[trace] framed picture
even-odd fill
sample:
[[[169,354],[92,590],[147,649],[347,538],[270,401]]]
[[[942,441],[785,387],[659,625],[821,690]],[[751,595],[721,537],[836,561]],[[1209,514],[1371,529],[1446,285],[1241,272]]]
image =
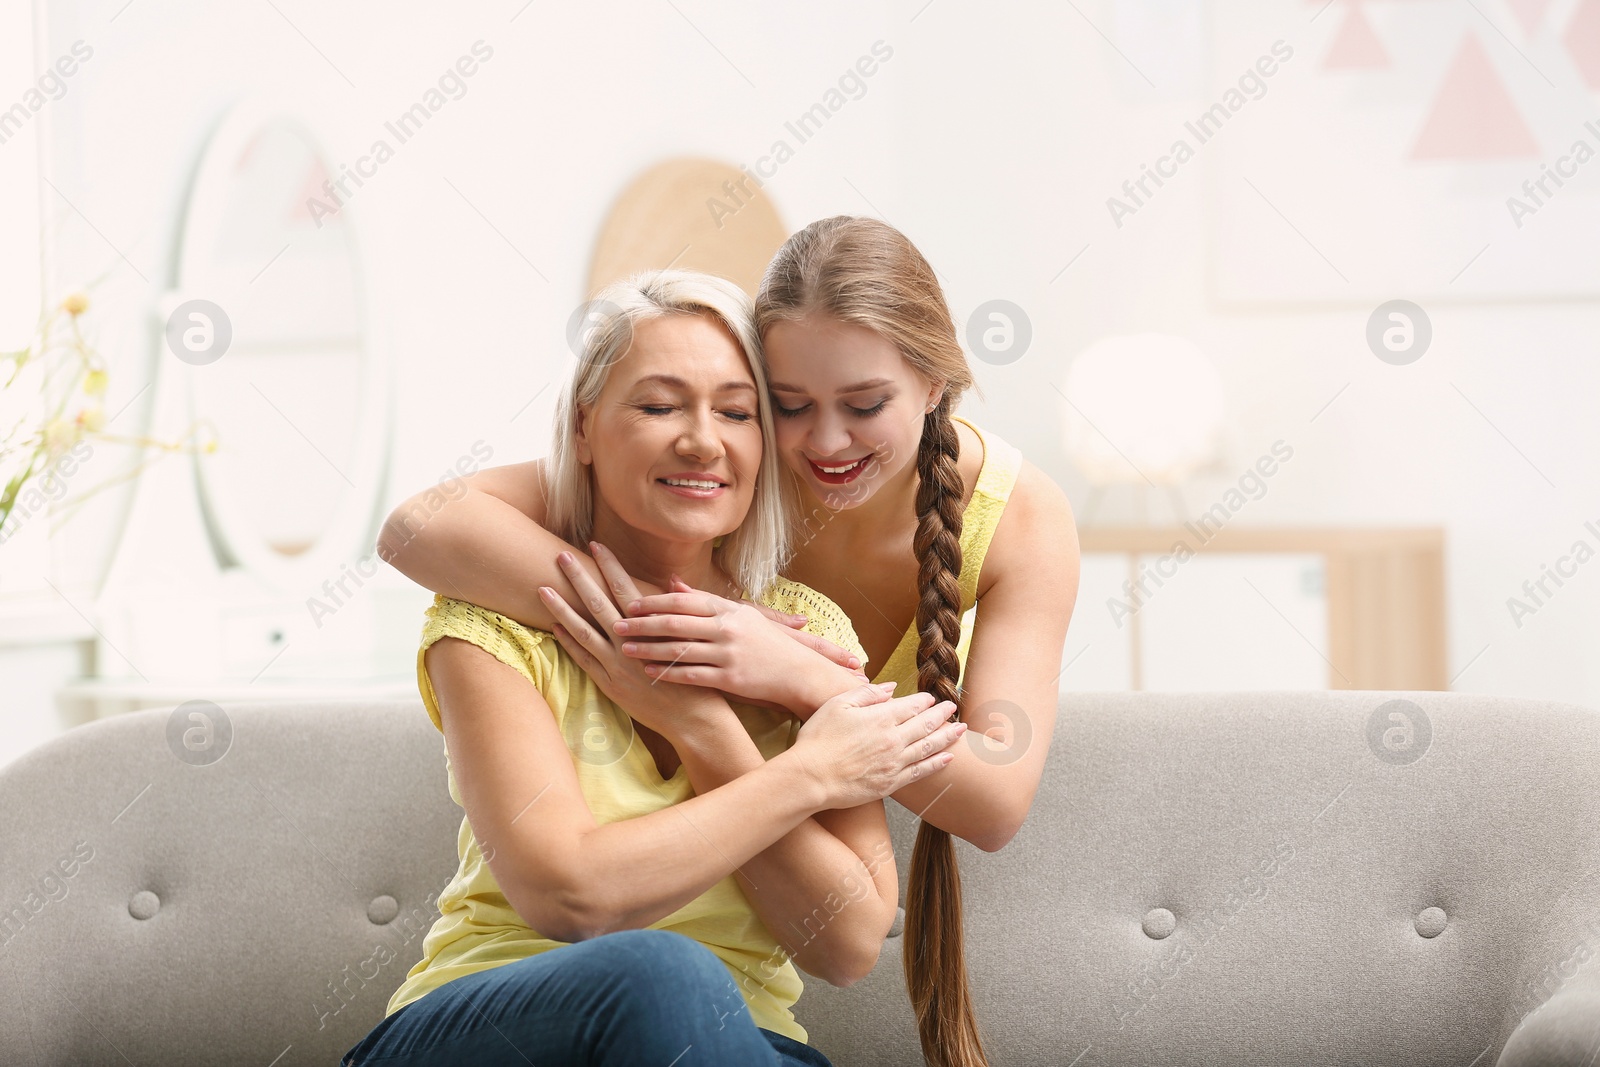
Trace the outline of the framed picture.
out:
[[[1600,293],[1600,259],[1586,245],[1600,226],[1600,116],[1593,89],[1600,86],[1600,4],[1587,0],[1509,0],[1494,4],[1461,4],[1446,0],[1346,0],[1338,3],[1234,0],[1213,6],[1212,94],[1185,130],[1196,154],[1208,153],[1211,287],[1219,303],[1377,303],[1394,298],[1448,300],[1575,298]]]

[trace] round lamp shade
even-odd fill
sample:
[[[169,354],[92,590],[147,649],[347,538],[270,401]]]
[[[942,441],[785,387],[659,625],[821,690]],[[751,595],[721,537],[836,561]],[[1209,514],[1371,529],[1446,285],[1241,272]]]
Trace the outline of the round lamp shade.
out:
[[[1063,422],[1067,454],[1081,468],[1092,485],[1147,482],[1172,486],[1214,459],[1225,410],[1222,383],[1215,367],[1193,342],[1171,334],[1145,333],[1104,338],[1084,350],[1071,365],[1062,391],[1068,403]]]

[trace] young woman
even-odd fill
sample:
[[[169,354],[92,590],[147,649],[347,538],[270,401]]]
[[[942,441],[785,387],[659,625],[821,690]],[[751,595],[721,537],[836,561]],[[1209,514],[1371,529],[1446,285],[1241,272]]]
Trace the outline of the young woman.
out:
[[[946,722],[955,707],[921,694],[895,699],[852,675],[801,725],[785,712],[732,704],[714,689],[655,681],[547,588],[541,630],[441,594],[427,613],[418,660],[419,685],[428,713],[445,737],[448,791],[466,813],[458,838],[459,863],[418,961],[390,1000],[385,1020],[344,1056],[345,1064],[624,1064],[676,1062],[691,1046],[693,1063],[828,1065],[789,1010],[803,987],[791,959],[833,983],[847,985],[871,969],[894,917],[898,886],[881,797],[945,766],[965,724]],[[557,422],[548,521],[566,538],[604,538],[616,551],[602,556],[608,578],[633,595],[629,573],[660,582],[673,572],[718,595],[813,615],[815,632],[840,647],[859,648],[844,615],[824,597],[775,573],[787,532],[770,437],[772,421],[747,299],[732,283],[684,272],[654,272],[606,290],[616,310],[592,335]],[[577,574],[582,602],[607,624],[621,618],[600,588]],[[790,951],[769,933],[808,924],[806,941]],[[818,654],[780,633],[786,651],[820,661]],[[820,927],[812,918],[824,899],[830,916]]]
[[[960,883],[950,834],[993,852],[1020,829],[1038,787],[1055,721],[1061,656],[1078,585],[1078,545],[1071,508],[1058,486],[998,437],[952,414],[973,380],[935,274],[914,246],[894,228],[873,219],[840,216],[815,222],[786,241],[767,270],[754,308],[777,418],[777,450],[802,518],[783,573],[820,591],[847,611],[874,677],[958,703],[962,719],[978,727],[939,776],[897,789],[893,798],[922,818],[907,883],[905,968],[925,1055],[937,1067],[971,1067],[985,1062],[968,994],[961,938]],[[408,520],[421,494],[391,514],[380,548],[385,558],[415,581],[525,621],[539,618],[541,584],[571,590],[557,556],[566,544],[550,522],[545,465],[535,462],[484,470],[467,481],[469,489],[416,528]],[[652,678],[701,686],[807,715],[850,659],[836,649],[800,668],[771,669],[774,625],[759,625],[754,608],[676,581],[624,607],[622,653],[645,662]]]

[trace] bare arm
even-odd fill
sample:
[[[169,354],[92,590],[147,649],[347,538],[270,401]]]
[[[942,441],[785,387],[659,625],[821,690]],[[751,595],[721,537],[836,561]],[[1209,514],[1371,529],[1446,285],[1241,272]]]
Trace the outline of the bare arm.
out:
[[[586,550],[577,549],[543,528],[545,501],[543,461],[532,461],[485,469],[463,479],[451,489],[441,486],[418,492],[397,506],[385,520],[377,545],[379,557],[424,588],[492,610],[533,628],[549,630],[554,620],[537,593],[539,584],[555,587],[571,604],[582,604],[556,562],[557,553],[568,549],[597,580],[600,571]],[[641,592],[661,592],[659,587],[640,582]]]
[[[882,800],[851,808],[818,812],[739,867],[738,880],[747,898],[773,936],[802,969],[837,986],[848,986],[873,970],[896,911],[899,885]],[[731,726],[708,734],[704,744],[678,748],[696,792],[703,795],[723,787],[740,776],[756,773],[766,760],[730,710]]]
[[[789,832],[825,803],[824,789],[791,750],[714,790],[645,816],[598,826],[583,796],[565,741],[544,698],[526,679],[482,649],[456,638],[442,638],[427,648],[424,662],[437,698],[448,748],[469,822],[508,901],[529,926],[556,940],[574,942],[614,930],[646,927],[687,904]]]
[[[923,693],[888,701],[883,691],[864,685],[829,701],[808,723],[794,746],[707,793],[642,817],[598,825],[583,796],[567,746],[544,696],[519,673],[477,646],[454,638],[440,638],[423,655],[469,822],[508,901],[529,926],[553,938],[569,942],[652,924],[692,901],[816,812],[878,803],[894,790],[945,765],[957,735],[943,724],[952,708]],[[681,700],[662,692],[650,712],[656,729],[672,724],[672,742],[682,755],[707,751],[712,737],[730,729],[726,721],[704,713],[709,701],[718,701],[733,730],[744,731],[720,696],[689,687],[674,687]]]
[[[984,562],[984,571],[994,576],[983,594],[965,672],[961,703],[962,719],[972,725],[964,742],[951,748],[956,757],[941,774],[895,791],[894,799],[929,822],[989,852],[999,851],[1024,823],[1040,783],[1056,719],[1061,657],[1079,582],[1079,544],[1070,504],[1059,486],[1031,464],[1025,464]]]
[[[541,584],[554,588],[592,623],[596,621],[558,563],[557,556],[565,550],[598,582],[601,573],[593,558],[545,529],[546,509],[544,462],[540,460],[485,469],[446,487],[442,485],[412,495],[395,508],[385,520],[377,544],[379,557],[426,589],[493,610],[534,629],[550,630],[554,619],[537,591]],[[785,624],[791,639],[842,664],[849,658],[844,651],[797,629],[804,620],[779,616],[759,604],[756,609]],[[636,595],[659,595],[665,589],[647,581],[632,579]],[[770,707],[783,706],[777,701],[757,697],[749,701]],[[830,682],[846,677],[841,670],[827,671]],[[846,688],[853,680],[829,690],[829,696]],[[805,709],[808,716],[821,702]]]
[[[741,888],[769,931],[801,968],[837,986],[847,986],[873,970],[896,908],[898,884],[883,803],[878,798],[853,808],[819,811],[738,869]],[[620,705],[658,717],[684,763],[696,792],[704,796],[762,768],[766,759],[719,691],[655,680],[638,686],[643,673],[637,660],[615,655],[621,639],[590,629],[575,641],[564,627],[557,632],[563,646]],[[612,597],[624,603],[638,595],[633,583],[612,553],[602,550],[595,553]],[[779,634],[771,652],[785,654],[796,667],[826,659]],[[576,569],[569,576],[584,597],[610,618],[602,588]],[[945,747],[935,716],[925,716],[924,759]],[[862,687],[865,679],[840,667],[845,679],[810,710],[814,711],[834,697]],[[770,634],[773,622],[738,606],[726,617]],[[685,701],[698,713],[684,715],[653,707],[658,700]],[[583,628],[567,604],[554,606],[562,623]],[[697,721],[711,723],[707,728],[691,729]],[[766,656],[768,667],[777,669],[772,656]]]

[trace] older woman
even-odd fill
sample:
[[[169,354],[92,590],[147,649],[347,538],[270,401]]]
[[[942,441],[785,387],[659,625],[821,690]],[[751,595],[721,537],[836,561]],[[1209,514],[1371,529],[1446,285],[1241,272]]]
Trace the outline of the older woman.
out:
[[[869,972],[896,911],[897,881],[881,798],[946,766],[964,725],[946,722],[954,706],[921,693],[895,699],[853,675],[802,724],[786,711],[730,702],[717,689],[656,681],[547,587],[541,629],[441,594],[427,613],[418,660],[419,685],[429,716],[444,735],[449,793],[464,809],[457,874],[439,898],[440,915],[381,1023],[345,1056],[345,1064],[669,1064],[690,1050],[695,1063],[826,1064],[790,1011],[803,986],[793,964],[840,985]],[[605,290],[600,306],[614,309],[592,333],[557,421],[548,519],[572,542],[604,541],[601,565],[616,595],[633,596],[628,574],[665,585],[673,576],[729,598],[808,617],[813,635],[860,654],[849,620],[828,598],[776,575],[788,532],[771,444],[772,423],[746,296],[730,283],[685,272],[655,272]],[[606,624],[621,618],[614,603],[593,582],[577,582],[590,616]],[[774,626],[776,655],[821,657]]]

